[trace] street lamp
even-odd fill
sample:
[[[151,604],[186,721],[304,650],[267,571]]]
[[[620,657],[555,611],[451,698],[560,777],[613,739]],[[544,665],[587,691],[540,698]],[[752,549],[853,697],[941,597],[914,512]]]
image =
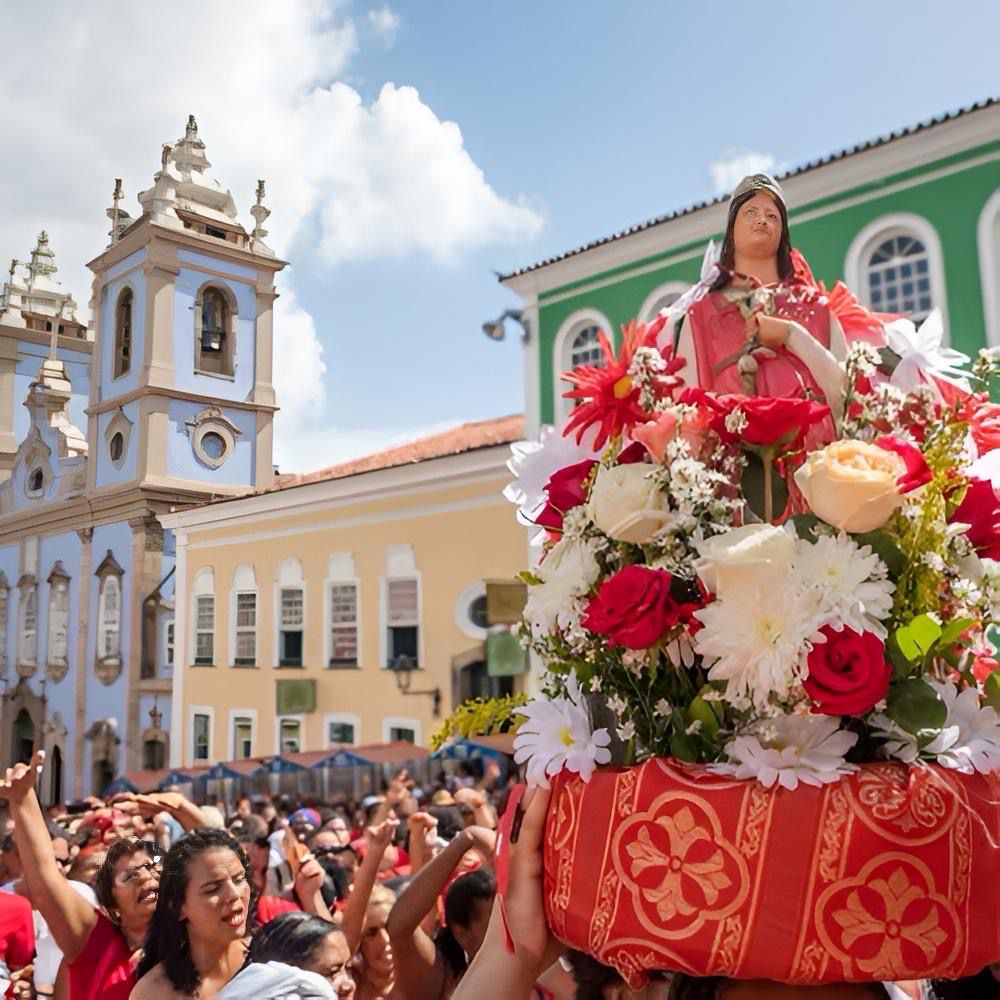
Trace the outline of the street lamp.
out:
[[[418,667],[416,659],[406,654],[398,654],[389,663],[389,668],[395,677],[397,688],[403,695],[424,696],[430,696],[433,700],[433,714],[435,718],[439,717],[442,695],[439,687],[421,690],[411,690],[412,674]]]
[[[496,341],[501,341],[505,339],[505,321],[511,319],[520,325],[522,329],[522,341],[526,343],[529,339],[530,333],[529,323],[522,310],[506,309],[496,320],[485,322],[482,326],[483,333],[489,338]]]

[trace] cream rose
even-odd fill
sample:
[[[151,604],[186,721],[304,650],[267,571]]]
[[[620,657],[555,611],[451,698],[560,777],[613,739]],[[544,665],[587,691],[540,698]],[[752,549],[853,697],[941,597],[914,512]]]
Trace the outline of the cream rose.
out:
[[[639,544],[647,543],[670,519],[667,497],[660,490],[653,477],[654,467],[644,462],[624,465],[599,468],[590,494],[589,509],[591,518],[598,529],[615,540]]]
[[[785,529],[767,524],[751,524],[735,528],[699,543],[697,547],[700,557],[695,563],[695,568],[704,585],[720,599],[738,589],[748,586],[760,591],[779,581],[790,571],[795,547],[794,537]]]
[[[860,441],[837,441],[816,452],[811,453],[795,474],[795,481],[813,513],[832,526],[850,533],[862,533],[875,530],[883,526],[904,501],[896,482],[906,473],[906,464],[898,454],[873,444]]]

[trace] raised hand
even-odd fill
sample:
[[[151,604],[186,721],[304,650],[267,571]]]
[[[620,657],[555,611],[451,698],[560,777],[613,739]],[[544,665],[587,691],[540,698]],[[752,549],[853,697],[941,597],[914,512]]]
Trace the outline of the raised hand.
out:
[[[411,845],[419,840],[430,846],[437,835],[438,819],[425,812],[415,812],[408,819],[408,827]]]
[[[399,825],[399,819],[391,817],[376,825],[367,828],[364,833],[364,839],[369,850],[377,850],[384,852],[392,842],[395,832]]]
[[[37,778],[41,771],[45,758],[45,753],[41,750],[36,750],[28,764],[20,763],[6,769],[5,777],[0,782],[0,797],[14,804],[23,802],[26,797],[35,787]]]
[[[311,899],[313,894],[322,888],[326,874],[323,868],[311,853],[307,853],[302,857],[300,866],[295,878],[294,889],[300,900]]]
[[[473,788],[464,787],[457,789],[453,796],[456,803],[465,804],[474,810],[482,808],[486,803],[486,799],[482,792]]]

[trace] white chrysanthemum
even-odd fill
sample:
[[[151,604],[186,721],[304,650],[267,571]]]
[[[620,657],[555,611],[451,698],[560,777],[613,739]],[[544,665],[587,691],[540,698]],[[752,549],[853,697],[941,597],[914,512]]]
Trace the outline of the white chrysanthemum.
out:
[[[910,764],[915,762],[921,755],[933,758],[949,749],[959,737],[958,727],[945,727],[935,739],[921,750],[918,745],[916,736],[901,728],[887,716],[883,714],[875,714],[870,717],[869,724],[874,735],[883,741],[884,745],[883,749],[887,757]]]
[[[538,442],[527,441],[514,443],[511,447],[512,457],[507,463],[509,471],[517,478],[504,488],[503,493],[506,499],[518,506],[518,518],[524,523],[532,525],[547,501],[545,487],[552,475],[562,469],[588,459],[597,459],[597,455],[590,446],[592,435],[585,435],[583,443],[578,445],[574,437],[563,437],[561,432],[550,426],[543,426],[540,431]]]
[[[527,762],[526,779],[529,786],[549,787],[549,779],[564,769],[579,773],[584,781],[589,781],[596,765],[610,763],[611,755],[607,748],[611,739],[606,727],[593,732],[577,679],[570,674],[565,697],[535,700],[518,710],[525,717],[514,739],[515,762],[519,764]]]
[[[822,640],[819,631],[822,621],[817,612],[815,599],[794,573],[764,588],[741,587],[728,591],[725,599],[714,602],[694,613],[704,626],[694,637],[695,650],[710,666],[709,679],[727,681],[726,700],[734,704],[745,704],[748,699],[756,709],[764,708],[772,694],[783,700],[802,670],[813,641]]]
[[[884,641],[888,632],[880,622],[891,615],[895,585],[888,579],[886,566],[869,546],[860,546],[846,534],[820,535],[814,543],[803,540],[797,541],[794,560],[796,570],[803,583],[813,589],[819,601],[819,610],[826,623],[838,631],[847,626],[859,635],[870,630]]]
[[[857,740],[857,735],[840,729],[840,720],[836,717],[797,713],[790,715],[780,715],[759,726],[758,731],[737,737],[726,745],[725,751],[731,762],[712,765],[712,771],[742,779],[753,778],[767,788],[777,785],[793,791],[800,782],[816,786],[834,782],[858,768],[846,762],[845,755]]]
[[[542,638],[552,632],[556,627],[569,628],[579,614],[579,599],[588,592],[600,574],[600,568],[592,546],[586,540],[563,538],[551,550],[536,571],[542,582],[529,587],[524,614],[535,638]]]

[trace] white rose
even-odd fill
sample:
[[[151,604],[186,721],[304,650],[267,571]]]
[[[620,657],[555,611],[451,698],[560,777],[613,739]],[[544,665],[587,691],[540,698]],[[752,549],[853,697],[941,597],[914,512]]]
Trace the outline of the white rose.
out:
[[[785,529],[767,524],[752,524],[735,528],[699,543],[697,547],[700,557],[695,563],[695,568],[704,585],[720,599],[737,588],[749,586],[759,590],[778,582],[790,572],[795,548],[794,537]]]
[[[536,572],[543,582],[530,587],[524,613],[535,637],[540,638],[551,633],[558,625],[564,627],[570,624],[575,612],[576,599],[589,591],[601,572],[593,549],[587,542],[562,538],[550,551]]]
[[[645,543],[670,520],[667,497],[659,488],[653,476],[654,468],[644,462],[610,467],[600,467],[591,490],[589,505],[590,516],[597,528],[608,536],[617,540],[637,544]]]

